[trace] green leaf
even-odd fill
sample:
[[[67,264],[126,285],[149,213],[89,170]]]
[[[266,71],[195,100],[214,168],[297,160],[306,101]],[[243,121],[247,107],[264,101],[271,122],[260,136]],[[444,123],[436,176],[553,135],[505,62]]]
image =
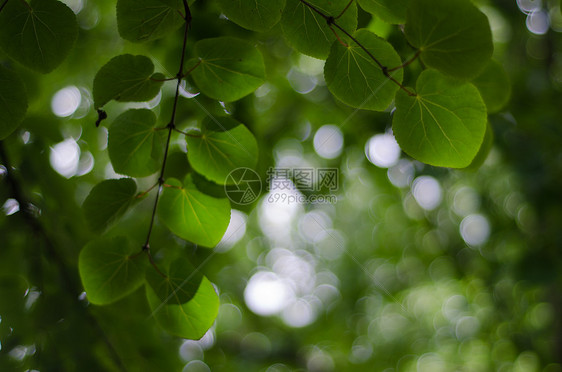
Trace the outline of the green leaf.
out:
[[[490,60],[493,50],[492,35],[487,17],[468,0],[411,0],[408,9],[405,30],[406,37],[413,46],[420,49],[422,61],[428,66],[439,70],[444,73],[458,78],[467,79],[473,78],[478,75]]]
[[[468,166],[473,160],[481,146],[486,128],[487,118],[485,105],[477,89],[471,83],[462,83],[447,77],[435,70],[426,70],[419,76],[416,86],[417,96],[410,96],[401,90],[396,97],[396,109],[393,119],[393,129],[395,137],[401,148],[408,154],[418,160],[431,165],[446,167],[461,168]]]
[[[334,33],[328,26],[327,21],[323,17],[299,0],[287,0],[287,4],[283,12],[281,22],[284,34],[288,42],[297,50],[302,53],[316,58],[323,59],[327,59],[332,43],[337,39]],[[310,0],[307,2],[327,16],[337,17],[346,7],[349,3],[349,0],[334,0],[330,1]],[[351,35],[357,27],[357,7],[354,1],[341,17],[335,22],[344,29]],[[342,37],[341,31],[334,27],[334,30]]]
[[[176,336],[188,339],[199,339],[204,336],[208,329],[212,326],[217,315],[220,302],[217,294],[211,282],[204,276],[193,298],[188,302],[184,304],[176,303],[174,297],[167,302],[162,302],[150,286],[146,285],[146,293],[149,305],[153,313],[154,317],[163,329]]]
[[[71,50],[78,35],[78,27],[75,15],[66,5],[59,1],[53,0],[33,0],[29,3],[21,0],[17,1],[9,1],[0,14],[0,47],[12,58],[27,67],[42,73],[48,73],[61,64]]]
[[[157,73],[153,74],[154,70],[154,66],[151,60],[147,57],[141,55],[135,56],[129,54],[125,54],[113,58],[99,70],[94,79],[93,92],[95,107],[97,108],[101,107],[113,99],[122,102],[138,102],[147,101],[155,97],[158,93],[164,81],[154,81],[163,79],[164,75]]]
[[[198,190],[192,180],[191,176],[187,175],[182,186],[181,182],[173,178],[166,180],[167,187],[163,190],[158,207],[158,217],[172,232],[181,238],[206,247],[214,247],[222,239],[230,221],[230,204],[227,198],[218,199],[205,194]]]
[[[28,107],[26,90],[24,85],[18,75],[0,65],[0,140],[1,140],[9,136],[19,125],[25,116]]]
[[[122,38],[134,42],[143,42],[157,39],[163,37],[179,28],[185,22],[182,16],[185,11],[181,0],[117,0],[117,22],[119,32]]]
[[[156,117],[152,111],[145,109],[131,109],[117,117],[111,126],[109,130],[108,150],[110,159],[114,169],[117,173],[135,177],[143,177],[148,176],[156,172],[162,165],[162,160],[164,149],[162,131],[155,130]]]
[[[139,255],[140,247],[136,251],[125,237],[115,237],[113,238],[99,238],[88,243],[81,252],[79,258],[79,271],[89,302],[98,305],[106,305],[121,299],[140,287],[144,280],[145,265],[146,259],[143,254]]]
[[[393,24],[404,24],[406,19],[406,11],[410,0],[358,0],[359,5],[366,11],[378,17],[384,21]]]
[[[193,298],[197,291],[203,278],[203,276],[200,271],[195,269],[191,263],[186,258],[180,258],[173,261],[170,265],[168,270],[164,270],[165,278],[157,270],[148,270],[146,274],[146,280],[161,302],[171,302],[177,304],[183,304],[189,301]]]
[[[228,174],[237,168],[245,167],[252,168],[256,166],[258,155],[258,148],[256,140],[252,133],[243,125],[228,117],[217,118],[220,122],[226,126],[234,125],[234,128],[224,131],[217,131],[209,130],[208,126],[204,126],[203,131],[199,134],[194,134],[194,136],[186,136],[188,148],[188,159],[193,169],[210,180],[220,184],[226,184]]]
[[[120,179],[114,179],[102,181],[92,189],[83,204],[83,208],[85,213],[86,218],[92,230],[99,232],[104,230],[108,225],[112,223],[124,214],[132,203],[135,201],[135,194],[137,189],[135,181],[129,178],[124,178]]]
[[[494,113],[499,111],[506,105],[509,100],[511,91],[511,85],[507,74],[501,65],[496,60],[491,60],[484,70],[472,82],[478,89],[487,107],[488,113]]]
[[[478,169],[482,166],[486,160],[490,152],[493,145],[494,139],[494,134],[490,123],[487,123],[486,130],[483,142],[477,154],[471,163],[467,168],[464,168],[464,170],[472,171],[476,171]]]
[[[281,18],[282,11],[285,5],[285,0],[217,0],[220,7],[227,18],[240,26],[250,30],[262,32],[271,29],[274,25],[278,23]]]
[[[240,39],[228,37],[222,37],[201,40],[195,44],[195,53],[199,60],[193,59],[189,61],[187,65],[194,66],[199,61],[199,66],[192,71],[191,76],[200,90],[206,95],[217,100],[228,102],[237,100],[255,91],[265,80],[265,67],[262,55],[255,45]]]
[[[331,93],[344,103],[357,108],[383,111],[390,105],[399,86],[386,77],[378,65],[364,50],[351,40],[346,40],[348,47],[343,46],[340,42],[335,41],[330,54],[326,62],[324,72],[326,83]],[[366,29],[360,29],[353,35],[382,65],[391,68],[402,64],[401,59],[392,46],[387,42]],[[403,77],[403,69],[399,69],[389,73],[400,83]]]

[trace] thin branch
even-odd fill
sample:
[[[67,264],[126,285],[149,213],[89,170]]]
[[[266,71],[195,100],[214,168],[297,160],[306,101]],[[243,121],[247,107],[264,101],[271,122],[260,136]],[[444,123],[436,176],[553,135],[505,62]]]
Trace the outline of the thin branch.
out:
[[[396,84],[410,96],[416,96],[416,93],[411,91],[390,75],[388,67],[382,64],[369,50],[347,31],[336,23],[336,18],[327,15],[305,0],[298,0],[302,3],[308,7],[313,11],[318,14],[325,19],[331,29],[332,25],[336,27],[348,37],[364,51],[378,66],[381,70],[384,75],[390,80]]]
[[[413,57],[409,60],[405,62],[401,65],[397,66],[393,68],[388,69],[388,72],[391,72],[396,70],[405,68],[406,67],[412,63],[420,56],[421,52],[421,50],[417,50],[417,51]]]
[[[344,14],[349,8],[354,1],[355,0],[350,0],[346,7],[342,10],[338,16],[333,19],[336,20],[340,18],[340,17],[344,15]]]
[[[180,130],[176,128],[173,129],[173,130],[179,133],[184,135],[185,136],[195,138],[200,138],[203,136],[200,134],[196,134],[190,133]]]
[[[10,0],[5,0],[4,2],[0,7],[0,12],[2,11],[8,2]]]
[[[150,224],[145,242],[142,247],[142,251],[145,251],[151,263],[160,275],[165,275],[159,270],[154,261],[150,252],[150,239],[152,232],[156,215],[160,194],[161,194],[164,182],[164,175],[169,151],[172,133],[175,128],[175,123],[177,108],[179,97],[179,90],[183,76],[183,68],[185,59],[187,40],[192,18],[190,10],[188,5],[187,0],[182,0],[185,11],[185,22],[181,56],[179,70],[176,76],[177,81],[171,118],[167,126],[168,132],[162,165],[158,181],[158,190],[155,199],[151,216]],[[199,65],[198,64],[188,71],[190,72]]]
[[[186,77],[201,64],[201,60],[199,60],[194,66],[187,71],[181,75],[181,79],[183,79]],[[149,80],[159,82],[163,82],[170,81],[178,79],[178,77],[176,76],[174,77],[161,79],[157,79],[150,77],[149,76]]]
[[[159,183],[157,182],[147,190],[138,194],[135,198],[139,199],[142,198],[155,188],[155,187],[159,185]]]

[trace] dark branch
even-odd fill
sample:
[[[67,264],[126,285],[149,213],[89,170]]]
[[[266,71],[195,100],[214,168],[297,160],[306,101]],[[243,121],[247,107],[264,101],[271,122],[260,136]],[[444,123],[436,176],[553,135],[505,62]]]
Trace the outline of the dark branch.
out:
[[[313,11],[318,14],[325,19],[327,23],[330,28],[335,27],[341,31],[363,50],[377,65],[385,76],[394,83],[396,84],[410,96],[415,96],[416,94],[408,89],[397,80],[391,76],[390,72],[387,66],[383,65],[370,51],[346,30],[336,23],[336,19],[340,17],[343,12],[337,17],[329,16],[325,14],[307,1],[305,0],[298,0],[302,3],[308,7]],[[336,36],[344,46],[345,44],[341,40],[336,33]],[[351,3],[343,10],[345,11],[349,7]],[[331,30],[335,33],[333,29]]]
[[[175,122],[181,82],[184,76],[183,71],[185,59],[187,40],[192,18],[190,10],[188,5],[187,0],[182,0],[185,11],[185,21],[181,55],[179,69],[176,75],[177,82],[172,111],[170,120],[167,126],[168,132],[162,165],[158,181],[158,189],[154,203],[149,227],[146,239],[144,244],[142,247],[142,251],[147,252],[148,257],[152,265],[159,273],[161,275],[165,276],[157,267],[150,253],[150,239],[152,232],[156,215],[159,198],[162,191],[162,187],[164,183],[164,175],[169,151],[172,133],[175,129]],[[200,64],[198,64],[188,71],[188,74],[190,72]]]

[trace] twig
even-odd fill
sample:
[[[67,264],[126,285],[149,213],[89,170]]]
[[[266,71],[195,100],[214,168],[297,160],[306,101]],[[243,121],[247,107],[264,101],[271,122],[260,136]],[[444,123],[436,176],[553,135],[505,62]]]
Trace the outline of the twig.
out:
[[[179,97],[179,90],[183,76],[183,67],[185,59],[187,40],[192,18],[190,10],[188,5],[187,0],[182,0],[185,11],[185,23],[180,63],[178,72],[175,78],[177,81],[172,111],[170,120],[167,126],[168,132],[162,165],[158,181],[158,190],[155,199],[151,216],[150,224],[145,242],[141,250],[146,253],[151,264],[157,271],[160,275],[166,278],[166,276],[157,266],[150,251],[150,240],[156,215],[159,199],[164,183],[164,176],[170,145],[172,132],[174,131],[177,108]],[[187,72],[190,72],[200,64],[199,63]]]
[[[410,96],[416,96],[416,93],[411,91],[390,75],[388,67],[384,65],[362,44],[346,30],[336,23],[336,18],[332,16],[325,14],[307,1],[305,0],[298,0],[302,3],[308,7],[313,11],[318,14],[325,19],[329,27],[332,28],[332,25],[336,27],[348,37],[364,51],[378,66],[381,70],[384,75],[390,80],[396,84]],[[349,7],[349,5],[345,8]]]

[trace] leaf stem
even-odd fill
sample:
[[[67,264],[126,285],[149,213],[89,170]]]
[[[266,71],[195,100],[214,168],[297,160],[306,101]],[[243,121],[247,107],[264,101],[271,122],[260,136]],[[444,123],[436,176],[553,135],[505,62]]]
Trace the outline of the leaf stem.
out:
[[[135,198],[139,199],[142,198],[151,191],[157,186],[160,184],[157,182],[147,190],[135,196]]]
[[[355,0],[350,0],[346,7],[342,10],[338,16],[333,19],[336,20],[340,18],[340,17],[344,15],[344,14],[349,8],[354,1]]]
[[[185,11],[185,22],[183,39],[182,44],[182,50],[179,68],[178,72],[175,78],[177,81],[171,118],[167,126],[168,132],[162,165],[158,181],[158,190],[155,199],[152,211],[149,228],[145,242],[142,247],[142,251],[146,252],[149,259],[152,265],[160,274],[166,277],[157,267],[150,252],[150,239],[152,232],[156,215],[160,194],[161,194],[164,182],[164,175],[169,151],[172,133],[175,128],[175,123],[177,108],[179,97],[179,91],[183,75],[183,67],[185,59],[187,40],[192,18],[190,10],[188,5],[187,0],[182,0]],[[197,65],[189,70],[190,73]]]
[[[364,51],[378,66],[386,77],[394,83],[396,84],[410,96],[416,96],[416,93],[410,90],[403,85],[397,80],[391,76],[390,72],[387,66],[383,65],[370,51],[346,30],[336,23],[336,18],[332,16],[325,14],[307,1],[305,0],[298,0],[302,3],[308,7],[313,11],[318,14],[326,20],[330,29],[333,25],[342,32],[348,37]]]
[[[184,135],[185,136],[195,138],[201,138],[202,136],[200,133],[199,135],[190,133],[180,130],[176,128],[174,128],[174,132],[175,131],[179,133]]]
[[[409,60],[405,62],[401,65],[397,66],[393,68],[388,69],[388,72],[391,72],[400,69],[404,68],[412,63],[420,56],[421,52],[421,50],[417,50],[414,56]]]

